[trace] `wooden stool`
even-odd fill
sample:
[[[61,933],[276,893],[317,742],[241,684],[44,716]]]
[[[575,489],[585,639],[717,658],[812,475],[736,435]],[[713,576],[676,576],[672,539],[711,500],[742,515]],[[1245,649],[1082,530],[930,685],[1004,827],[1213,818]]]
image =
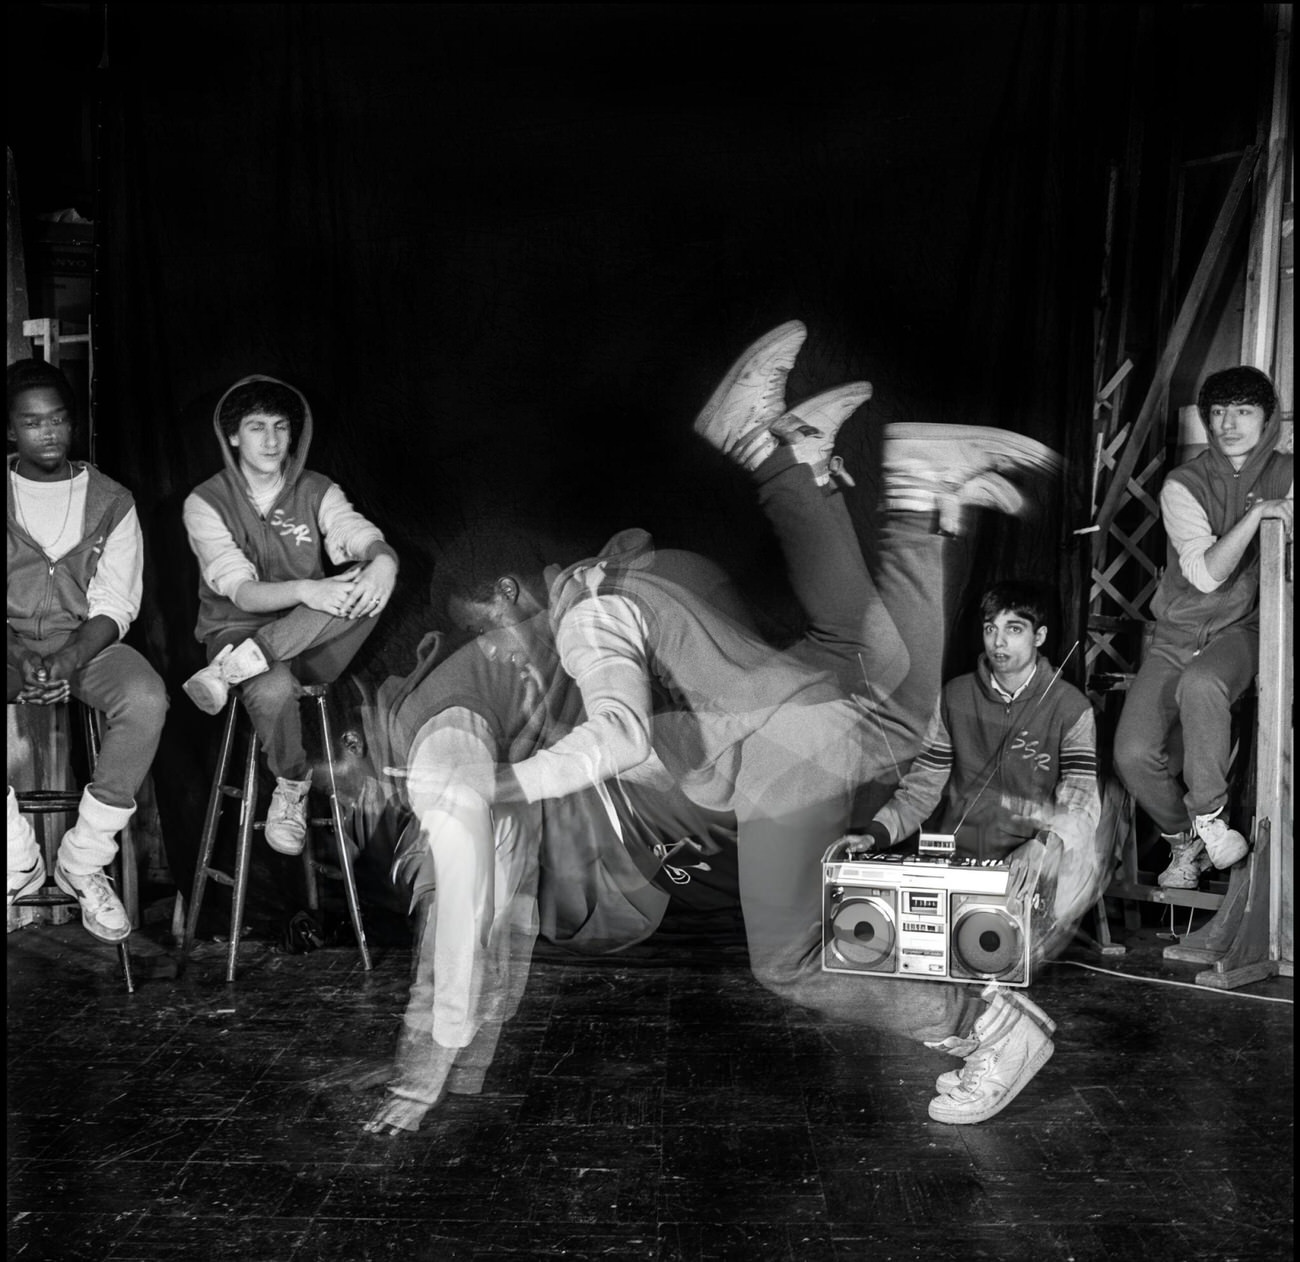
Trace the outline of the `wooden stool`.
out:
[[[67,814],[76,817],[83,792],[82,788],[19,790],[15,787],[15,799],[21,812],[41,818],[40,841],[47,874],[47,884],[35,893],[14,899],[11,908],[79,908],[78,900],[60,889],[53,880],[58,847],[54,834],[43,826],[43,817],[50,814]],[[119,834],[118,851],[112,867],[132,927],[139,926],[138,874],[129,823]],[[74,698],[68,704],[78,708],[85,753],[92,773],[99,756],[102,733],[103,716]],[[131,957],[126,939],[116,944],[127,992],[134,993]],[[33,741],[33,777],[39,784],[54,769],[40,767],[42,749]],[[55,724],[67,718],[67,706],[41,707]],[[60,743],[67,747],[66,730],[62,743],[56,726],[50,743],[56,750]],[[73,781],[69,767],[67,781]]]
[[[265,825],[254,820],[257,795],[257,767],[260,742],[255,731],[250,730],[241,784],[228,784],[226,780],[241,706],[233,695],[226,709],[226,719],[203,828],[200,849],[182,941],[182,958],[188,955],[197,927],[207,879],[233,887],[233,901],[225,981],[235,981],[238,947],[242,935],[248,875],[251,862],[253,831]],[[303,855],[309,909],[315,910],[319,904],[317,876],[322,873],[341,878],[364,970],[372,969],[360,908],[351,856],[346,843],[342,810],[339,800],[331,730],[326,707],[327,686],[319,684],[303,685],[302,694],[315,700],[329,780],[330,817],[309,820],[310,825],[333,828],[339,862],[338,868],[315,861],[309,833]],[[211,866],[218,828],[226,796],[241,800],[234,877]]]

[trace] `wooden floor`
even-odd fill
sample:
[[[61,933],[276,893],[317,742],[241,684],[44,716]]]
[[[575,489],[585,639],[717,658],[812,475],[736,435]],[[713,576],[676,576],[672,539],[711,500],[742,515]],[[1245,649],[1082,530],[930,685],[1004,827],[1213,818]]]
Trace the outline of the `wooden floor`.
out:
[[[943,1127],[925,1115],[934,1075],[952,1065],[946,1057],[784,1007],[749,979],[739,945],[666,936],[618,960],[592,964],[544,950],[482,1097],[451,1097],[414,1136],[378,1140],[360,1129],[380,1097],[336,1084],[393,1046],[408,977],[409,951],[394,940],[367,976],[346,947],[288,956],[266,939],[247,943],[239,982],[223,984],[223,947],[206,942],[180,980],[160,924],[134,938],[139,990],[125,995],[112,951],[71,926],[29,928],[8,936],[8,1258],[150,1262],[402,1259],[442,1262],[493,1258],[689,1262],[1139,1259],[1143,1262],[1289,1258],[1293,1252],[1293,1007],[1124,979],[1059,963],[1046,970],[1031,993],[1059,1024],[1055,1057],[1006,1112],[979,1127]],[[1194,968],[1163,964],[1157,927],[1146,927],[1115,967],[1139,976],[1191,980]],[[1247,992],[1289,999],[1293,983],[1276,978]]]

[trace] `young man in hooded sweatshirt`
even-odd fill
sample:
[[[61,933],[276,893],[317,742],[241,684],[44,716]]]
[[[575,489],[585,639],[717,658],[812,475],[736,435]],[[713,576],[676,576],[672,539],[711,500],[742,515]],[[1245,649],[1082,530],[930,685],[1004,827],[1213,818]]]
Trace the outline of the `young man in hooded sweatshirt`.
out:
[[[1230,708],[1253,682],[1259,661],[1258,530],[1264,517],[1281,517],[1290,533],[1293,513],[1293,456],[1275,451],[1280,428],[1276,395],[1269,377],[1255,368],[1240,366],[1209,375],[1198,394],[1197,407],[1208,434],[1208,450],[1168,474],[1159,499],[1168,548],[1167,566],[1150,605],[1156,621],[1151,648],[1128,692],[1115,739],[1114,758],[1117,772],[1132,796],[1158,826],[1172,859],[1157,881],[1165,888],[1194,888],[1206,868],[1225,869],[1240,860],[1249,849],[1245,838],[1225,819],[1230,743]]]
[[[140,610],[144,544],[131,493],[89,464],[68,460],[75,419],[75,402],[68,378],[55,366],[34,359],[9,366],[7,377],[8,437],[17,449],[8,461],[7,514],[7,701],[49,705],[75,697],[104,715],[105,727],[100,753],[79,804],[77,820],[61,841],[53,877],[59,887],[79,900],[84,928],[100,940],[119,943],[131,933],[128,915],[103,870],[117,852],[115,838],[135,811],[135,797],[156,753],[168,700],[161,679],[141,655],[120,640]],[[11,787],[7,805],[8,902],[41,889],[47,873],[30,823],[21,815]]]
[[[266,842],[280,854],[301,854],[306,836],[306,799],[311,783],[298,706],[301,683],[327,683],[337,678],[372,630],[393,592],[399,562],[378,528],[354,509],[336,483],[305,467],[312,437],[312,413],[302,393],[282,381],[259,375],[241,379],[224,394],[214,410],[214,429],[226,468],[192,491],[182,510],[186,531],[200,568],[200,609],[195,635],[206,648],[209,664],[184,684],[185,693],[207,714],[223,710],[231,687],[237,686],[277,781],[265,827]],[[326,577],[325,560],[348,569]]]

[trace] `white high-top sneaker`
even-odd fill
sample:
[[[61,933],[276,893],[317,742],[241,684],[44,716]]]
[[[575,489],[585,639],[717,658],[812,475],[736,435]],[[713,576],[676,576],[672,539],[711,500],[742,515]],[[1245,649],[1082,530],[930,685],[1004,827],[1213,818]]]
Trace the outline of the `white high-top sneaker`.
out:
[[[307,829],[307,798],[312,782],[310,778],[298,781],[277,777],[277,785],[272,797],[264,829],[267,842],[278,853],[293,856],[303,854]]]
[[[766,334],[745,350],[728,371],[694,422],[694,431],[724,454],[733,454],[738,444],[744,443],[743,455],[736,455],[744,467],[752,471],[777,448],[776,439],[762,432],[785,413],[785,383],[808,331],[801,321],[789,321]]]
[[[210,663],[192,676],[183,686],[184,691],[202,712],[212,715],[219,714],[226,706],[230,687],[265,672],[269,667],[266,657],[257,642],[251,638],[236,646],[228,645],[222,648]]]
[[[886,505],[892,511],[939,512],[941,529],[956,534],[963,532],[966,509],[984,507],[1018,517],[1024,513],[1027,504],[1019,489],[1004,475],[1013,473],[1047,475],[1059,472],[1062,462],[1053,450],[1034,440],[997,428],[943,424],[907,423],[887,426],[883,461]]]
[[[1206,815],[1197,815],[1194,820],[1194,832],[1204,845],[1206,855],[1216,869],[1227,869],[1246,855],[1249,847],[1245,837],[1238,831],[1230,827],[1222,817],[1223,807],[1219,811]]]
[[[54,872],[55,883],[63,892],[76,898],[80,906],[83,926],[94,937],[109,943],[119,942],[130,936],[131,926],[125,907],[112,888],[111,880],[102,867],[89,868],[90,864],[106,854],[110,860],[116,849],[115,837],[133,816],[136,807],[115,807],[99,801],[88,788],[83,791],[75,824],[64,836],[60,846]]]
[[[838,432],[854,411],[872,396],[872,385],[867,382],[853,382],[819,393],[797,405],[772,424],[771,431],[780,441],[789,445],[796,460],[811,466],[815,480],[820,485],[826,485],[833,474],[850,486],[854,485],[852,478],[841,466],[833,451]]]
[[[1173,834],[1162,834],[1162,839],[1170,845],[1171,857],[1170,864],[1157,876],[1157,883],[1161,888],[1190,890],[1197,887],[1201,874],[1213,865],[1200,838],[1193,833],[1177,833]]]
[[[954,1037],[926,1045],[965,1059],[955,1086],[945,1074],[935,1083],[939,1093],[929,1104],[929,1116],[934,1120],[950,1124],[975,1124],[994,1116],[1010,1103],[1053,1055],[1055,1023],[1021,992],[1001,989],[993,983],[981,993],[990,1004],[966,1039]]]
[[[46,874],[45,864],[30,821],[20,811],[14,790],[9,785],[7,795],[7,906],[12,904],[15,899],[37,893],[44,885]]]

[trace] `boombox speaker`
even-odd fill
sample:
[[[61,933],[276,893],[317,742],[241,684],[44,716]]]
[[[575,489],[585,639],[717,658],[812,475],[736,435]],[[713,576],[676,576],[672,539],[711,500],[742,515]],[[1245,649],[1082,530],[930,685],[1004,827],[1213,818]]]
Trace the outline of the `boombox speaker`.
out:
[[[938,855],[874,855],[861,848],[861,838],[849,836],[831,847],[824,860],[823,970],[919,980],[989,982],[1022,987],[1030,983],[1031,941],[1029,913],[1013,914],[1006,906],[1007,865]]]

